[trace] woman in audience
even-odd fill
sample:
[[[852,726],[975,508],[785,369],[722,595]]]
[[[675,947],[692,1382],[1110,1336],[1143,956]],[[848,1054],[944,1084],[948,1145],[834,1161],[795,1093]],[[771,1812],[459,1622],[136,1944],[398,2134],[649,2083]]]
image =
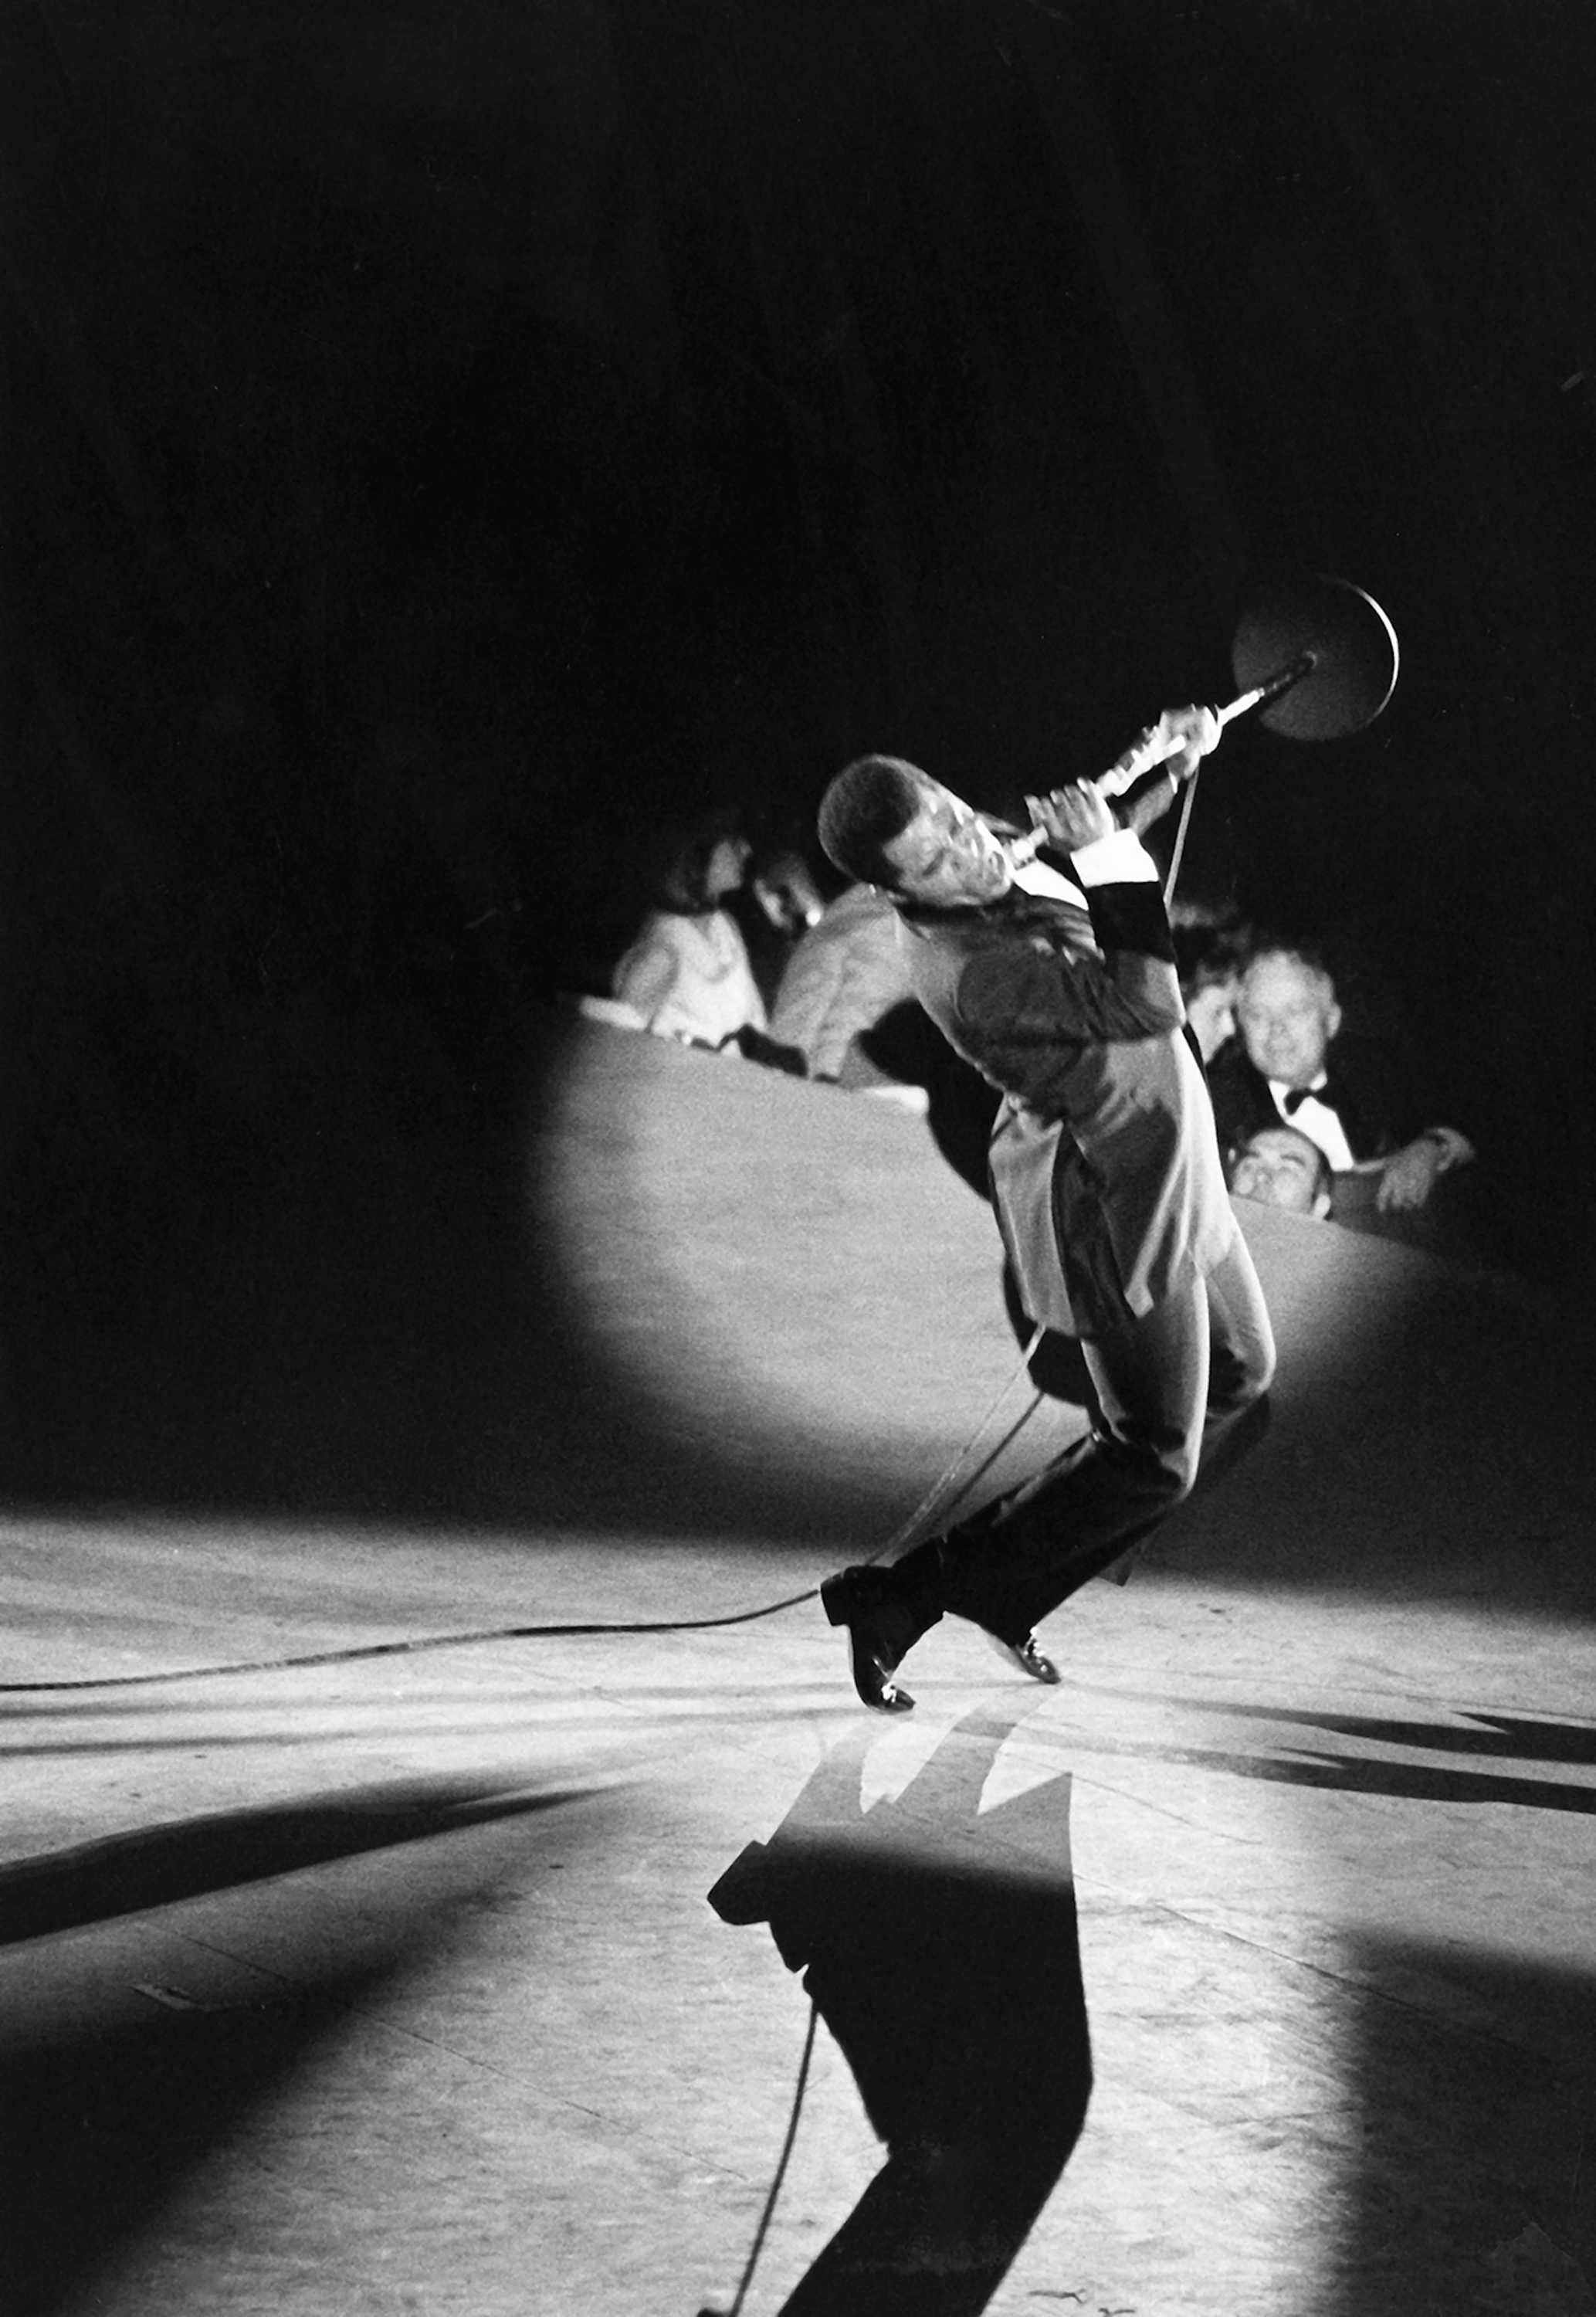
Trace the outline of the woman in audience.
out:
[[[716,1049],[735,1042],[745,1029],[762,1033],[767,1017],[743,936],[725,904],[743,885],[753,848],[732,811],[708,813],[672,844],[655,877],[655,901],[613,972],[612,995],[633,1008],[653,1033]]]

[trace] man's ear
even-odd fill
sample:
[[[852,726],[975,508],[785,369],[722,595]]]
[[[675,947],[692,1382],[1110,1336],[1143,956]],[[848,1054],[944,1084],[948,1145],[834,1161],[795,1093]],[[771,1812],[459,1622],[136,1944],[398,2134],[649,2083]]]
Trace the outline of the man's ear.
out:
[[[1341,1006],[1333,998],[1325,1007],[1324,1015],[1327,1043],[1333,1042],[1338,1033],[1342,1017]]]
[[[1315,1219],[1326,1219],[1329,1215],[1332,1203],[1332,1196],[1328,1190],[1320,1190],[1314,1197],[1311,1212]]]

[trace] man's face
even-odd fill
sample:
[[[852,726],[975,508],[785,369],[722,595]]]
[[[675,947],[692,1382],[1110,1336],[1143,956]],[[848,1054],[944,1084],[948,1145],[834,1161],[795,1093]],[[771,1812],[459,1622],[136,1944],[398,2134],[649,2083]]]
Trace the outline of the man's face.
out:
[[[1339,1027],[1341,1016],[1328,978],[1298,959],[1279,953],[1265,953],[1252,962],[1243,980],[1237,1019],[1249,1058],[1265,1077],[1288,1086],[1308,1086],[1324,1067],[1326,1050]]]
[[[934,782],[925,781],[923,809],[881,850],[893,872],[893,890],[905,899],[934,908],[977,908],[999,899],[1013,882],[1013,871],[1001,841],[965,802]]]
[[[1322,1216],[1329,1210],[1329,1194],[1319,1187],[1324,1162],[1322,1155],[1307,1137],[1292,1127],[1262,1129],[1252,1136],[1233,1165],[1230,1187],[1236,1195],[1297,1212]]]
[[[780,859],[753,878],[753,891],[763,915],[774,927],[784,933],[797,935],[816,923],[824,911],[825,902],[805,863],[795,857]]]

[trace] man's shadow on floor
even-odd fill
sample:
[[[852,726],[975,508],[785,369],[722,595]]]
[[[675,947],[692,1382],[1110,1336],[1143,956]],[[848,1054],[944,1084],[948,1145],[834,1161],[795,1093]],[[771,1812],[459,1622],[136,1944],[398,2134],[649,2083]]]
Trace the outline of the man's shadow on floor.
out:
[[[861,1810],[860,1772],[875,1733],[866,1727],[826,1756],[770,1843],[750,1843],[709,1894],[727,1923],[767,1922],[785,1964],[796,1972],[848,2061],[887,2160],[782,2309],[789,2317],[967,2317],[985,2308],[1063,2172],[1083,2125],[1092,2080],[1069,1845],[1070,1778],[1059,1775],[982,1813],[978,1806],[986,1776],[1019,1717],[979,1708],[953,1727],[901,1795]]]

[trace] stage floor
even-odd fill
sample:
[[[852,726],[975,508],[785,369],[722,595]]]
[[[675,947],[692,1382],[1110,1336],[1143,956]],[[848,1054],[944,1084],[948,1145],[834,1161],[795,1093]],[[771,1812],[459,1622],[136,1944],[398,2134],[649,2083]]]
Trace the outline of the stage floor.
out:
[[[1172,1521],[1124,1588],[1094,1583],[1046,1629],[1064,1684],[1030,1686],[951,1620],[912,1654],[913,1716],[863,1714],[812,1591],[831,1567],[887,1545],[964,1447],[985,1494],[1079,1426],[1068,1402],[1032,1400],[1001,1303],[990,1216],[904,1112],[576,1022],[540,1063],[519,1195],[462,1244],[415,1197],[388,1233],[379,1320],[321,1331],[350,1364],[339,1410],[313,1357],[299,1397],[262,1281],[239,1338],[192,1293],[185,1352],[121,1346],[103,1432],[158,1436],[160,1455],[81,1452],[86,1481],[11,1510],[0,1597],[4,1764],[0,1901],[7,2213],[0,2307],[109,2317],[730,2311],[744,2310],[1087,2312],[1097,2317],[1590,2317],[1596,2310],[1596,1941],[1592,1906],[1596,1763],[1590,1364],[1567,1320],[1512,1287],[1288,1216],[1248,1215],[1283,1351],[1273,1423],[1257,1448]],[[286,1306],[316,1277],[347,1316],[327,1247],[274,1271]],[[1044,2176],[1023,2212],[993,2186],[1014,2173],[1018,2118]],[[237,1440],[248,1485],[224,1486],[217,1439]]]

